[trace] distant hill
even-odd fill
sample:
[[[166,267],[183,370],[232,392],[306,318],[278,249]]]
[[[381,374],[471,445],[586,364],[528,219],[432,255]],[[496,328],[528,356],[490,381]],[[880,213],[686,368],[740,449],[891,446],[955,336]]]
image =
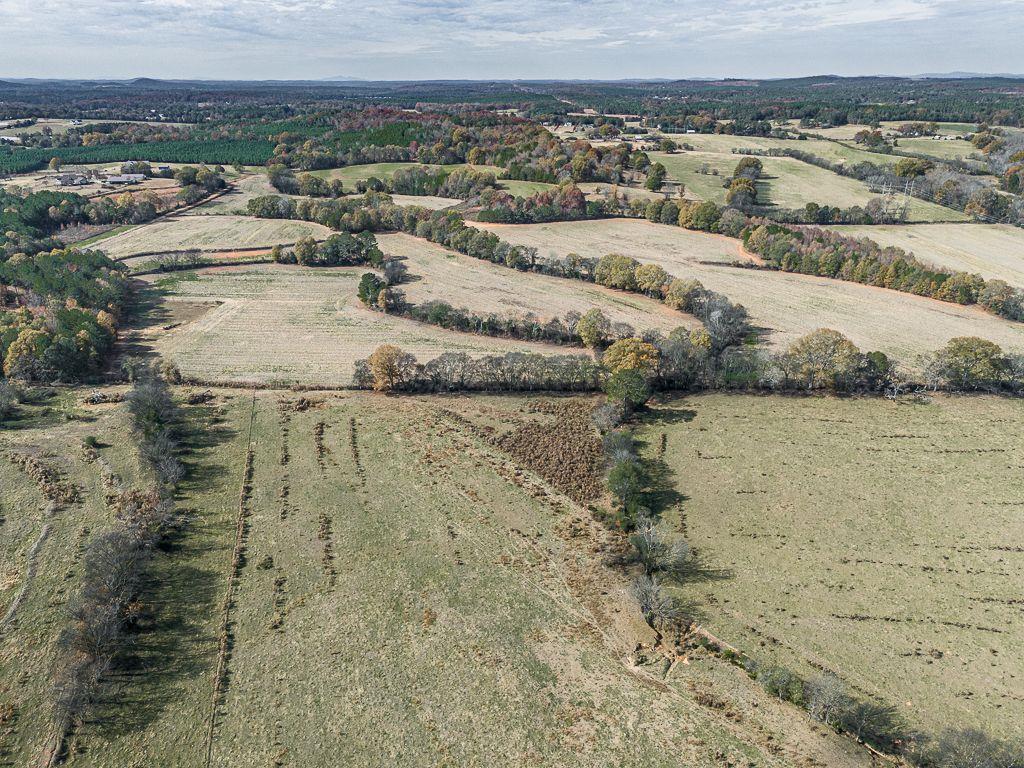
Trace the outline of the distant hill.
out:
[[[957,71],[942,73],[927,73],[911,76],[912,79],[956,79],[995,78],[1024,79],[1024,75],[1007,73],[985,73]]]

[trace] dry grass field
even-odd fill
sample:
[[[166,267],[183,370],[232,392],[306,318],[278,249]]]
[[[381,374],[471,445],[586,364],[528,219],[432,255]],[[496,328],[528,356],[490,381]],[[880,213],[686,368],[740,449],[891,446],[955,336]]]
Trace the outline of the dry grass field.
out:
[[[148,277],[144,279],[171,285],[162,310],[155,319],[144,340],[163,356],[173,360],[187,377],[236,384],[296,384],[339,387],[351,385],[354,361],[368,357],[378,345],[394,343],[425,361],[446,351],[465,352],[475,357],[515,350],[565,354],[567,348],[458,333],[363,308],[356,295],[357,284],[365,269],[313,269],[269,264],[201,270],[184,279]],[[181,323],[165,332],[163,326]]]
[[[308,235],[322,240],[332,233],[327,227],[314,223],[299,221],[260,219],[235,215],[207,216],[183,215],[162,219],[104,239],[96,245],[111,258],[119,261],[141,253],[194,249],[219,249],[264,247],[293,242]]]
[[[734,149],[755,150],[783,149],[805,152],[836,162],[845,163],[853,163],[865,161],[880,165],[891,165],[898,161],[898,157],[874,152],[821,139],[808,139],[804,140],[741,136],[724,134],[668,134],[680,145],[687,144],[700,153],[732,155]],[[743,156],[736,156],[737,161]]]
[[[437,196],[427,196],[397,195],[391,195],[394,203],[401,206],[418,206],[435,210],[439,210],[459,205],[462,201],[456,199]]]
[[[922,403],[892,403],[875,399],[796,398],[711,395],[672,400],[650,412],[643,432],[649,456],[662,458],[686,500],[664,514],[663,526],[683,529],[712,578],[691,583],[683,591],[704,613],[708,628],[758,659],[781,663],[809,675],[822,668],[835,671],[855,690],[891,703],[914,725],[932,733],[944,726],[981,727],[1009,738],[1024,740],[1024,664],[1017,650],[1024,641],[1024,615],[1019,608],[1020,572],[1024,566],[1021,468],[1024,450],[1014,427],[1024,415],[1020,401],[987,397],[936,397]]]
[[[384,162],[378,163],[353,165],[340,168],[312,171],[313,175],[329,179],[341,179],[344,185],[344,190],[349,193],[355,193],[357,182],[374,177],[384,180],[391,179],[397,170],[420,166],[433,169],[442,168],[450,171],[462,168],[473,168],[477,170],[491,170],[498,176],[503,173],[503,169],[491,166],[463,164],[432,165],[413,162]]]
[[[864,350],[881,350],[913,370],[920,354],[935,350],[954,336],[974,335],[989,339],[1009,350],[1024,351],[1024,325],[1004,320],[974,307],[966,307],[888,290],[819,277],[730,267],[728,263],[739,257],[737,240],[636,220],[613,220],[530,225],[480,225],[513,243],[537,247],[541,254],[564,256],[571,252],[597,257],[616,251],[644,262],[657,263],[676,277],[695,278],[711,289],[720,292],[748,308],[754,324],[764,330],[766,343],[774,347],[782,346],[815,329],[827,326],[841,331]]]
[[[899,138],[898,147],[901,151],[927,155],[944,160],[962,160],[974,157],[984,157],[980,151],[972,144],[966,140],[946,136],[942,137]]]
[[[786,208],[802,208],[809,202],[842,207],[863,206],[878,195],[870,190],[867,184],[792,158],[782,157],[761,157],[765,176],[758,184],[759,202]],[[669,178],[684,183],[687,189],[704,199],[724,204],[727,190],[722,186],[724,179],[729,178],[742,156],[729,153],[689,152],[672,154],[653,152],[651,158],[665,165]],[[908,209],[908,221],[966,221],[970,218],[964,213],[911,197]],[[699,173],[704,166],[711,170],[718,170],[719,176]],[[801,148],[809,142],[790,142],[794,147]]]
[[[551,404],[528,398],[402,398],[317,394],[301,408],[292,393],[218,391],[211,403],[190,409],[189,471],[178,495],[178,506],[189,510],[189,525],[153,560],[142,596],[144,630],[134,635],[126,672],[113,675],[92,717],[74,733],[67,764],[73,768],[121,768],[127,765],[206,766],[234,765],[351,766],[485,766],[500,754],[503,766],[717,767],[722,766],[868,768],[868,755],[850,741],[814,727],[801,711],[770,698],[737,669],[698,649],[670,668],[626,594],[624,577],[600,559],[608,535],[582,510],[500,449],[489,436],[552,423]],[[5,759],[16,765],[37,764],[46,735],[46,681],[66,603],[80,576],[77,557],[87,539],[111,524],[99,483],[100,467],[107,464],[128,484],[136,482],[122,405],[80,408],[56,429],[40,421],[0,435],[0,449],[42,454],[84,490],[84,500],[55,517],[53,531],[40,550],[37,572],[15,628],[0,633],[0,698],[14,706],[14,716],[3,724]],[[243,551],[227,623],[231,637],[222,702],[214,709],[213,698],[224,599],[240,509],[244,511]],[[40,502],[28,489],[22,506],[6,507],[7,524],[29,529]],[[97,435],[99,460],[84,462],[79,446],[85,434]],[[0,457],[0,478],[26,484],[5,458]],[[253,467],[251,482],[242,486],[247,454]]]
[[[258,172],[245,174],[237,179],[232,190],[221,196],[189,211],[188,215],[247,215],[247,204],[252,199],[267,195],[281,196],[299,200],[304,198],[294,195],[284,195],[273,187],[265,173]],[[420,196],[394,195],[394,202],[399,205],[418,205],[434,209],[440,209],[460,204],[460,200],[434,196]],[[355,194],[354,184],[346,191]]]
[[[662,254],[666,258],[687,262],[702,261],[728,263],[743,257],[740,241],[726,237],[695,232],[672,226],[656,224],[645,220],[620,218],[597,220],[540,224],[499,224],[468,222],[474,226],[494,232],[510,242],[539,248],[540,256],[562,257],[573,252],[583,256],[600,256],[614,251],[640,259],[654,253]]]
[[[234,180],[232,189],[217,198],[192,209],[188,214],[192,216],[207,215],[246,215],[249,200],[266,195],[281,195],[278,191],[272,187],[266,174],[261,172],[243,174]]]
[[[884,246],[895,246],[912,253],[921,261],[944,268],[980,274],[986,278],[997,278],[1019,287],[1024,287],[1024,230],[1008,225],[993,225],[972,223],[967,225],[951,224],[937,224],[906,226],[836,226],[831,228],[850,236],[869,238]]]
[[[378,244],[387,255],[404,258],[412,279],[401,286],[409,300],[417,304],[432,300],[443,300],[456,307],[464,307],[475,313],[520,316],[531,314],[543,321],[565,316],[570,311],[581,313],[599,307],[612,321],[628,323],[638,331],[657,329],[666,333],[676,327],[700,325],[696,319],[670,309],[660,302],[643,296],[612,290],[586,283],[513,270],[454,252],[425,240],[404,234],[378,235]]]

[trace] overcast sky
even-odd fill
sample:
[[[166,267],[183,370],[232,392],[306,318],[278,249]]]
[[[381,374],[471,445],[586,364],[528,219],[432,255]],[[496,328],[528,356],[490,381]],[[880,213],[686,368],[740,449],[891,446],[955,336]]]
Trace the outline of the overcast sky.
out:
[[[691,0],[425,0],[358,2],[337,0],[0,0],[0,77],[136,77],[231,79],[319,79],[343,76],[372,79],[596,78],[735,76],[775,77],[814,74],[912,74],[958,70],[1024,73],[1024,0],[727,0],[715,3]]]

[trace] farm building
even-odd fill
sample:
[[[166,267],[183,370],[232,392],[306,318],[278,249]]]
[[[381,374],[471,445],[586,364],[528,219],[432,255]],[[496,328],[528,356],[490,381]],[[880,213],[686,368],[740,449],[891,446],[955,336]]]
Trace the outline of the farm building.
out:
[[[80,186],[89,184],[91,180],[88,177],[81,174],[72,174],[61,174],[56,177],[55,182],[58,186],[66,187],[69,186]]]
[[[145,174],[131,173],[129,174],[110,175],[104,178],[105,183],[113,185],[122,185],[139,183],[145,180]]]

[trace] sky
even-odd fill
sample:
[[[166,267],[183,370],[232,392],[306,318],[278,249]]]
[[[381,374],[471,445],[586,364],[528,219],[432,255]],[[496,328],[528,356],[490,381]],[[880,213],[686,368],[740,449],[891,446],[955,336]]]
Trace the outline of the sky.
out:
[[[373,0],[61,0],[0,0],[0,77],[239,79],[324,79],[340,77],[367,79],[604,79],[712,77],[783,77],[816,74],[913,74],[956,71],[1024,73],[1023,0],[725,0],[718,2],[687,0]]]

